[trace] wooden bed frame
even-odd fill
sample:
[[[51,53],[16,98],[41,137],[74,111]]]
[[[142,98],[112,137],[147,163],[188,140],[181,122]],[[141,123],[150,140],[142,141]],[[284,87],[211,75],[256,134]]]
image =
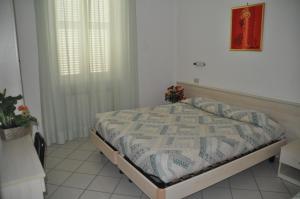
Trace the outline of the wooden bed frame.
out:
[[[107,144],[96,134],[96,130],[94,129],[92,129],[91,132],[91,142],[107,157],[113,164],[117,165],[117,159],[119,152],[113,149]]]
[[[91,135],[91,140],[100,151],[114,164],[149,197],[155,199],[179,199],[185,197],[210,186],[257,164],[269,158],[279,154],[281,146],[285,145],[286,140],[281,140],[258,150],[222,165],[203,173],[162,189],[157,186],[152,182],[130,163],[117,151],[111,147],[97,135],[95,130],[92,130]],[[233,104],[234,104],[266,112],[276,119],[285,127],[288,137],[292,138],[296,136],[297,129],[300,129],[300,105],[295,103],[291,103],[244,94],[205,87],[201,87],[196,85],[179,82],[178,84],[184,87],[187,97],[196,96],[203,96]]]

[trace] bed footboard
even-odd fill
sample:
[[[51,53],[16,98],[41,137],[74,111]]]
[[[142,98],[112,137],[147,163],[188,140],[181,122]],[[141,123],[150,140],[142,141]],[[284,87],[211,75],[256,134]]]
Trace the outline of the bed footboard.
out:
[[[234,175],[259,163],[279,153],[281,146],[286,145],[286,140],[281,140],[261,149],[244,156],[208,171],[181,182],[175,184],[163,189],[159,188],[148,179],[139,171],[133,166],[120,154],[117,155],[118,166],[127,177],[131,180],[147,195],[151,198],[160,199],[178,199],[183,198],[196,192],[204,189],[229,177]]]
[[[96,130],[94,129],[92,129],[91,132],[91,136],[90,138],[92,143],[108,158],[113,164],[117,165],[117,159],[118,151],[113,150],[110,146],[106,143],[96,134]]]

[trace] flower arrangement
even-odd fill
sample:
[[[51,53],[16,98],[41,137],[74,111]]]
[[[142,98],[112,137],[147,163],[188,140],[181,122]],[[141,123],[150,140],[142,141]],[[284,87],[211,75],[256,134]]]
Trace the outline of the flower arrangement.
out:
[[[19,106],[18,108],[19,114],[16,114],[16,107],[18,100],[19,100],[23,99],[21,95],[15,96],[6,96],[6,89],[4,89],[4,91],[0,93],[0,128],[3,129],[7,129],[19,127],[27,127],[32,125],[33,124],[37,125],[37,120],[35,117],[31,116],[28,107],[24,105]]]
[[[171,85],[173,86],[168,87],[166,92],[165,95],[165,101],[172,102],[170,103],[175,103],[184,99],[185,99],[184,94],[184,88],[181,86],[175,86]]]

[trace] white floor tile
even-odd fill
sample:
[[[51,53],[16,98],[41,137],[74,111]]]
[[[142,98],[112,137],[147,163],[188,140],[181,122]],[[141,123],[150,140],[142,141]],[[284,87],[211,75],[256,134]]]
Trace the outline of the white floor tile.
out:
[[[89,190],[93,190],[103,192],[112,193],[118,184],[120,180],[120,179],[108,177],[101,176],[97,176],[92,182],[89,186],[88,189]]]
[[[62,158],[50,157],[46,157],[45,160],[45,166],[46,168],[51,169],[58,165],[59,163],[63,161],[63,160]]]
[[[88,158],[91,154],[93,152],[89,151],[80,150],[76,150],[72,152],[68,157],[68,159],[80,160],[84,161],[84,160],[88,159]]]
[[[232,198],[231,194],[230,189],[224,188],[207,188],[202,191],[203,193],[203,199],[232,199]]]
[[[201,191],[197,192],[189,196],[185,197],[185,199],[202,199],[203,197],[202,198],[203,193],[204,192]]]
[[[287,188],[289,192],[292,196],[299,192],[300,192],[300,186],[298,186],[287,181],[283,180],[282,181],[285,185]]]
[[[47,149],[53,150],[58,148],[56,146],[55,148],[52,144],[51,146],[47,146],[46,149],[49,150]]]
[[[119,170],[116,166],[109,162],[108,162],[100,172],[99,175],[104,176],[119,178],[120,178],[124,175],[120,174]]]
[[[114,194],[111,196],[111,199],[139,199],[139,197],[129,196],[127,196]]]
[[[141,190],[133,183],[130,183],[127,178],[122,178],[121,182],[119,184],[116,189],[114,193],[116,194],[123,195],[127,195],[140,197],[142,194]]]
[[[276,162],[271,162],[267,160],[259,164],[252,167],[252,170],[255,176],[258,177],[277,177],[277,166]]]
[[[108,162],[108,159],[103,155],[99,153],[101,152],[97,151],[94,151],[89,157],[87,160],[89,162],[100,162],[104,163]]]
[[[46,178],[47,183],[58,185],[60,185],[72,174],[71,172],[63,171],[52,170],[52,172],[51,170],[47,176],[47,180]]]
[[[85,142],[87,143],[83,143],[78,149],[80,150],[95,151],[96,151],[96,149],[95,145],[90,142]]]
[[[62,145],[63,144],[50,144],[52,145],[47,147],[47,148],[51,148],[56,149],[60,148]]]
[[[244,189],[253,190],[258,190],[258,188],[257,186],[254,178],[249,169],[245,171],[235,175],[230,178],[230,183],[232,188]]]
[[[46,147],[45,154],[47,156],[51,155],[50,154],[56,150],[56,148],[54,148]]]
[[[79,147],[82,143],[78,141],[70,141],[66,142],[63,146],[62,144],[62,148],[66,149],[70,149],[73,150]]]
[[[69,149],[60,148],[56,150],[49,155],[49,157],[54,157],[63,158],[67,157],[70,153],[72,153],[73,150]]]
[[[256,177],[256,179],[259,189],[263,191],[267,191],[282,192],[288,192],[288,191],[283,183],[280,178],[272,177]]]
[[[47,176],[47,174],[53,169],[48,168],[44,168],[44,170]]]
[[[262,193],[263,199],[289,199],[291,198],[289,194],[287,193],[282,193],[270,192],[266,192],[262,191]]]
[[[95,176],[96,175],[81,174],[77,173],[73,173],[63,184],[63,185],[72,187],[84,189],[88,186]]]
[[[212,187],[221,188],[230,188],[230,184],[229,179],[226,179],[222,181],[213,185],[212,186]]]
[[[58,170],[71,171],[75,171],[82,163],[82,161],[74,160],[66,159],[64,160],[54,168]]]
[[[83,190],[71,188],[63,187],[59,187],[53,194],[50,198],[51,199],[78,199],[80,195],[83,191]]]
[[[82,137],[74,139],[74,141],[77,141],[82,143],[89,142],[90,141],[90,137]]]
[[[104,166],[104,164],[100,162],[84,162],[76,171],[76,172],[90,174],[98,174],[100,171]]]
[[[108,199],[110,198],[110,194],[106,193],[99,192],[93,191],[91,191],[87,190],[87,192],[86,190],[80,198],[81,199]]]
[[[49,196],[51,196],[54,191],[57,191],[55,190],[59,187],[57,185],[47,184],[46,185],[46,193],[45,191],[44,196],[45,198],[49,198]]]
[[[232,191],[233,199],[262,199],[259,191],[255,190],[246,190],[232,189]]]

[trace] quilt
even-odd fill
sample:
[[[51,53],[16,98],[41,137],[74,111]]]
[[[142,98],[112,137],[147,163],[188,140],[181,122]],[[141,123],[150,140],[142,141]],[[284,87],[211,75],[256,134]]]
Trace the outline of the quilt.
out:
[[[157,177],[165,183],[175,181],[184,176],[198,172],[209,167],[241,155],[245,154],[273,141],[281,139],[284,135],[283,130],[278,123],[262,113],[253,110],[249,110],[231,106],[220,102],[199,98],[192,98],[178,103],[145,108],[116,111],[98,114],[95,127],[102,137],[147,174]]]

